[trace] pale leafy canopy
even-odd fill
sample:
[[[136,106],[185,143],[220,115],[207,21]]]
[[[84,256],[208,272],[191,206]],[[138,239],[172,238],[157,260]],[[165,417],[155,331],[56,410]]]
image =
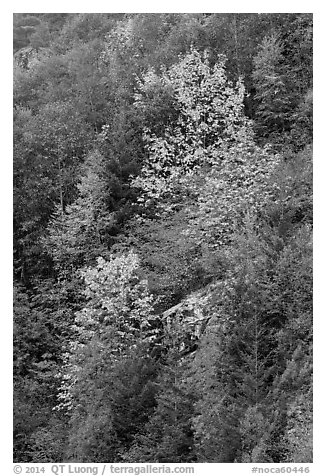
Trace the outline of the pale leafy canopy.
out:
[[[167,124],[163,135],[158,137],[150,130],[144,130],[144,139],[148,153],[148,157],[143,168],[141,176],[134,180],[134,185],[140,187],[148,199],[156,199],[171,196],[180,186],[185,178],[194,174],[197,169],[215,162],[216,148],[222,145],[248,141],[252,135],[250,123],[243,113],[244,86],[240,80],[234,88],[227,79],[225,71],[225,60],[222,56],[212,68],[209,64],[208,53],[201,54],[193,48],[190,53],[169,69],[162,72],[160,76],[151,69],[139,80],[138,91],[135,96],[135,106],[141,110],[145,105],[147,96],[154,93],[155,89],[164,87],[172,93],[176,101],[179,114],[175,124]]]
[[[166,87],[174,97],[178,106],[179,115],[175,123],[167,124],[164,134],[159,137],[147,129],[143,132],[148,154],[140,176],[133,181],[134,186],[140,187],[143,193],[140,199],[148,205],[154,202],[160,213],[174,210],[192,196],[192,218],[186,234],[195,237],[199,243],[207,242],[218,246],[230,240],[230,236],[250,210],[256,210],[274,195],[276,186],[268,181],[279,161],[279,157],[271,153],[268,147],[260,148],[254,142],[252,125],[245,115],[243,101],[246,94],[241,79],[234,87],[227,79],[223,56],[212,68],[209,63],[208,53],[200,53],[193,48],[190,53],[159,76],[153,69],[149,70],[139,82],[139,90],[135,96],[135,106],[141,109],[146,106],[147,96],[155,94],[155,89]]]
[[[96,266],[87,268],[81,271],[81,276],[85,284],[85,296],[87,300],[85,307],[76,313],[74,329],[76,338],[70,343],[70,348],[66,355],[66,364],[62,377],[61,391],[59,398],[61,402],[60,407],[72,409],[74,388],[87,358],[87,348],[96,345],[98,354],[105,354],[112,363],[127,356],[129,351],[137,346],[148,345],[155,339],[156,330],[153,324],[155,318],[153,308],[153,298],[149,293],[146,280],[142,280],[139,275],[139,258],[132,250],[128,254],[113,256],[107,261],[99,256]]]

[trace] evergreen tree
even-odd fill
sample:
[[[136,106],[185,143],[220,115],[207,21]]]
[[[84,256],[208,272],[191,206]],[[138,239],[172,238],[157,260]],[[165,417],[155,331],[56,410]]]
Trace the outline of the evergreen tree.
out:
[[[277,133],[281,134],[285,132],[289,131],[292,106],[291,99],[286,83],[286,77],[283,71],[285,65],[282,52],[282,45],[280,40],[277,35],[273,35],[263,40],[260,51],[254,59],[255,68],[253,74],[254,83],[256,88],[256,94],[255,98],[258,103],[256,115],[256,122],[259,135],[265,137]]]
[[[63,210],[58,206],[48,226],[47,234],[44,240],[44,246],[52,258],[59,273],[65,275],[93,262],[99,256],[108,254],[110,228],[114,221],[114,214],[110,212],[111,197],[107,184],[107,177],[104,158],[95,150],[86,160],[83,168],[84,172],[78,187],[79,196],[74,202]]]
[[[156,407],[145,426],[136,437],[130,449],[124,456],[123,460],[130,462],[148,462],[167,463],[190,462],[196,461],[196,457],[194,452],[193,435],[191,424],[191,419],[193,412],[194,397],[190,394],[186,384],[187,362],[179,359],[177,349],[178,348],[172,347],[166,360],[166,367],[164,368],[156,385]]]

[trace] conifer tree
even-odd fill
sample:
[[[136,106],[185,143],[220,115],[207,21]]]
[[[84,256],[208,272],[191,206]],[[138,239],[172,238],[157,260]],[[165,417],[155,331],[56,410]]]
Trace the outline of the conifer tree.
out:
[[[272,34],[271,36],[265,37],[261,45],[260,50],[254,58],[254,65],[253,78],[256,91],[255,99],[258,104],[256,112],[256,126],[259,136],[263,137],[272,136],[276,134],[281,134],[289,131],[291,114],[293,107],[291,100],[291,93],[287,84],[288,81],[285,72],[285,63],[282,50],[282,44],[277,34]]]
[[[124,461],[133,462],[154,462],[167,463],[189,462],[196,461],[191,420],[193,413],[194,396],[190,393],[186,383],[188,364],[187,360],[180,360],[180,356],[176,347],[170,349],[160,376],[156,384],[156,407],[145,426],[136,437],[131,447],[124,457]]]
[[[91,263],[96,257],[108,254],[108,233],[114,220],[113,215],[110,211],[110,191],[107,185],[104,158],[96,151],[88,156],[84,166],[84,172],[78,187],[79,195],[75,201],[63,210],[58,206],[48,226],[48,233],[44,240],[45,247],[52,258],[58,271],[63,274],[70,273],[86,264]]]

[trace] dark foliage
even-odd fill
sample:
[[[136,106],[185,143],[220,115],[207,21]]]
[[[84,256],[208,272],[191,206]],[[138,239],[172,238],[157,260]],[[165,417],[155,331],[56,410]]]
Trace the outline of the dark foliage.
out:
[[[20,13],[14,15],[14,439],[15,462],[261,462],[312,462],[312,14],[190,14]]]

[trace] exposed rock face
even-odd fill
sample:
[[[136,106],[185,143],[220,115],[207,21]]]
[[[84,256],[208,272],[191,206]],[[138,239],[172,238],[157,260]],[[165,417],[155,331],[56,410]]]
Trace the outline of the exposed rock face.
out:
[[[192,293],[186,298],[178,304],[170,308],[162,313],[162,320],[167,332],[179,348],[181,354],[184,354],[196,351],[198,339],[203,335],[210,319],[205,309],[209,297],[210,285]]]

